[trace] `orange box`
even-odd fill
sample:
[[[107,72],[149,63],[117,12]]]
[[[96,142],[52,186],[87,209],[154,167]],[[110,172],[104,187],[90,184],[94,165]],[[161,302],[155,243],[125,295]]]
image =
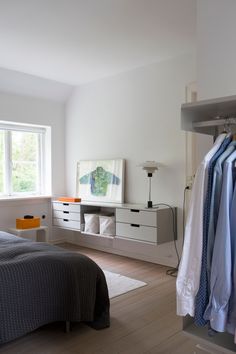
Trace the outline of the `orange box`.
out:
[[[77,198],[67,197],[62,197],[58,198],[58,201],[67,202],[81,202],[81,198]]]
[[[33,228],[40,227],[40,219],[39,217],[35,217],[31,219],[27,219],[21,218],[16,219],[16,228],[19,229],[28,229]]]

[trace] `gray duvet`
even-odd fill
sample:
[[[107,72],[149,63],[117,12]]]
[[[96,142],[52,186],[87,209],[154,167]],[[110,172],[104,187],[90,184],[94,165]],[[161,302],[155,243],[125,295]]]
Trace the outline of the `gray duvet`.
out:
[[[97,264],[86,256],[44,243],[27,240],[4,232],[0,232],[0,343],[4,343],[23,335],[45,324],[56,321],[82,321],[97,329],[109,327],[109,300],[107,286],[104,274]]]

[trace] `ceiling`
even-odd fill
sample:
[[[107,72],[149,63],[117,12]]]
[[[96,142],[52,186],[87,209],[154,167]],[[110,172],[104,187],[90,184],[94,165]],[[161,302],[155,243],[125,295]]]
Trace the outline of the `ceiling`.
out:
[[[0,67],[71,85],[78,85],[163,60],[193,50],[195,46],[196,16],[196,0],[19,0],[0,0]]]

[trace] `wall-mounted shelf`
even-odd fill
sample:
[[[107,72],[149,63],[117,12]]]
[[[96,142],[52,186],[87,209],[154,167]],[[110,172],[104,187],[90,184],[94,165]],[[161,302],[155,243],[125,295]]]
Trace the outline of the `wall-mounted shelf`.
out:
[[[80,231],[81,234],[87,236],[98,237],[107,239],[111,239],[113,240],[115,236],[104,235],[100,234],[88,233],[89,232]],[[79,230],[74,230],[77,231]]]
[[[236,131],[236,96],[231,96],[227,97],[208,100],[204,100],[193,103],[189,103],[181,105],[181,127],[183,130],[201,133],[215,136],[218,134],[219,130],[223,128],[225,124],[229,124],[231,128],[231,131]]]
[[[52,205],[53,211],[53,226],[54,226],[81,232],[83,235],[87,234],[91,236],[113,239],[116,237],[124,239],[153,244],[154,245],[158,245],[167,242],[172,242],[177,233],[173,228],[172,214],[170,209],[165,206],[157,208],[145,208],[145,206],[136,204],[124,204],[102,203],[92,203],[84,202],[78,203],[53,201]],[[103,213],[109,211],[111,215],[115,215],[116,230],[116,234],[113,236],[98,234],[92,234],[84,231],[84,226],[85,222],[84,217],[84,213],[93,213],[102,215]],[[174,213],[176,218],[176,208],[174,208]],[[176,220],[173,221],[176,227]]]

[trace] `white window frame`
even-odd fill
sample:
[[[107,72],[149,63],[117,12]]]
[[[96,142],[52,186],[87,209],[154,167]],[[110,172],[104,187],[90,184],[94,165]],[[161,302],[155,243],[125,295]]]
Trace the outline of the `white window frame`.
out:
[[[51,194],[51,128],[46,126],[31,125],[12,122],[0,121],[0,130],[6,130],[5,139],[5,145],[4,143],[5,151],[4,166],[6,169],[5,173],[4,188],[4,193],[0,193],[0,197],[29,196],[42,196],[47,194]],[[34,193],[30,192],[12,192],[12,168],[11,149],[12,145],[11,134],[12,131],[32,132],[38,134],[38,174],[37,189]],[[46,158],[46,150],[48,155],[48,158]],[[46,187],[46,177],[48,182]],[[47,147],[45,146],[47,141]]]

